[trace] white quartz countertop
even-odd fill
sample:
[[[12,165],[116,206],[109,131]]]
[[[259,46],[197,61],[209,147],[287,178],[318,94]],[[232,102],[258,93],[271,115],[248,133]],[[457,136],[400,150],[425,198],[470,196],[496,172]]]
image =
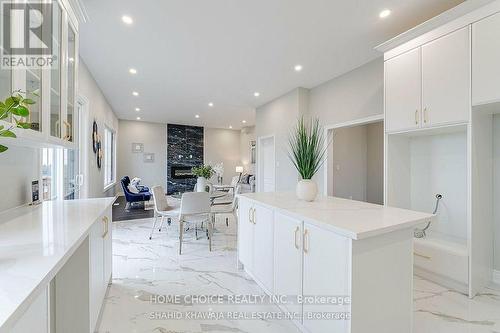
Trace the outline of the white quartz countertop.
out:
[[[55,201],[45,202],[38,206],[20,208],[0,215],[0,332],[2,332],[22,315],[38,292],[47,285],[57,272],[80,245],[88,234],[91,226],[105,211],[113,202],[115,198],[102,198],[67,201]]]
[[[288,215],[330,230],[340,235],[357,240],[413,227],[434,217],[430,214],[350,200],[333,197],[320,197],[314,202],[299,201],[294,193],[282,192],[270,192],[268,193],[249,193],[240,195],[240,197],[249,199],[268,207],[277,209]]]

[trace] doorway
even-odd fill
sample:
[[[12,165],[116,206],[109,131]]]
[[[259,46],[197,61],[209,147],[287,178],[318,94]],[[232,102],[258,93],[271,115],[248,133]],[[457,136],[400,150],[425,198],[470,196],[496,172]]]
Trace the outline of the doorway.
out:
[[[326,185],[327,195],[377,204],[383,204],[384,198],[384,130],[383,121],[378,117],[358,120],[353,122],[330,127],[327,132],[328,137],[333,137],[333,141],[327,152]]]
[[[275,136],[267,136],[265,137],[260,137],[258,140],[258,187],[257,192],[274,192],[276,189],[276,172],[275,149]]]

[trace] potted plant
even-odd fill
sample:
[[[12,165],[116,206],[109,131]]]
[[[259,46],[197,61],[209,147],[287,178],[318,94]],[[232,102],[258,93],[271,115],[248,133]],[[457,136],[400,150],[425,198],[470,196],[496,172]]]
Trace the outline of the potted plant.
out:
[[[318,189],[317,185],[312,179],[322,165],[329,143],[325,145],[325,140],[323,128],[319,123],[319,119],[305,121],[303,117],[298,120],[297,124],[289,136],[289,156],[293,164],[299,173],[301,178],[296,187],[296,194],[299,199],[307,201],[314,201],[318,193]]]
[[[206,191],[207,184],[207,180],[211,178],[214,175],[214,171],[211,165],[201,165],[201,166],[192,168],[192,174],[199,178],[197,178],[197,187],[196,187],[198,192],[202,192]]]
[[[27,119],[30,113],[29,110],[29,106],[35,104],[34,100],[28,98],[24,98],[21,91],[15,91],[4,101],[0,101],[0,120],[6,119],[10,116],[16,116],[12,118],[16,123],[5,127],[4,125],[0,125],[0,137],[9,138],[16,138],[16,134],[12,131],[14,128],[29,129],[31,125],[29,122],[25,122],[20,119]],[[2,153],[9,149],[7,147],[0,144],[0,153]],[[35,96],[39,96],[35,93],[30,93]]]

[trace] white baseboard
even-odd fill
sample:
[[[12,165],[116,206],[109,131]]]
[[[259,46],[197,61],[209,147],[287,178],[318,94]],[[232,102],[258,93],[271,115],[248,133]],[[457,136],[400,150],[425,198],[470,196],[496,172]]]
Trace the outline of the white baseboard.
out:
[[[500,285],[500,271],[498,270],[493,270],[493,273],[492,282],[496,284]]]

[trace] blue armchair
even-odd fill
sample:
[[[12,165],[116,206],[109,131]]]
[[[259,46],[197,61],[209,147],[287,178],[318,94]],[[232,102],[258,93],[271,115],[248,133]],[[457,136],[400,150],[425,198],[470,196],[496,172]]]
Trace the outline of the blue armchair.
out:
[[[128,186],[130,184],[130,180],[128,176],[126,176],[121,179],[121,184],[127,203],[126,209],[129,209],[132,204],[138,202],[143,202],[148,201],[151,199],[151,195],[149,191],[149,188],[145,186],[141,188],[139,193],[133,193],[129,191]]]

